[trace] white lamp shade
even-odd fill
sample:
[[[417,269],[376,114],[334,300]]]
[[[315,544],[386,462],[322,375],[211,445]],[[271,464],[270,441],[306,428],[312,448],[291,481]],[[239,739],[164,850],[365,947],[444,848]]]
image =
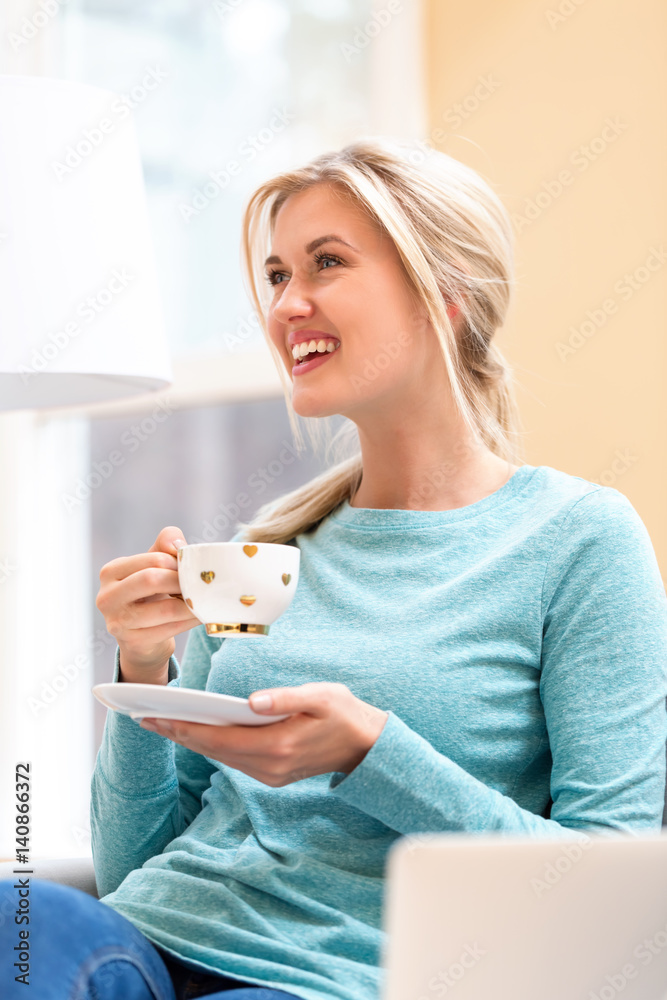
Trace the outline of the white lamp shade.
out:
[[[0,75],[0,409],[47,408],[100,402],[166,388],[172,382],[139,151],[132,113],[114,93],[81,83],[38,77]]]

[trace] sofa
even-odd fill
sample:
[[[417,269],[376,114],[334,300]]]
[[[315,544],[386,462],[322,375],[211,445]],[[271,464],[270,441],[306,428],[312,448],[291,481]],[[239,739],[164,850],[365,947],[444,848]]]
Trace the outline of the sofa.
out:
[[[32,878],[46,879],[73,886],[97,898],[98,894],[95,877],[92,857],[82,857],[31,861],[29,865],[16,864],[11,861],[0,862],[0,879],[13,879],[16,871],[20,871],[26,868],[32,869]]]

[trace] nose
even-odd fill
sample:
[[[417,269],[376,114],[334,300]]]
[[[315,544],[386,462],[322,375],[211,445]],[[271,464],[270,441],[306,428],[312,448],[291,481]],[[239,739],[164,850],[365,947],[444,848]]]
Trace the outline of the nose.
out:
[[[284,289],[276,298],[269,309],[271,314],[279,323],[288,324],[312,316],[316,310],[311,296],[307,291],[305,283],[297,280],[293,275],[285,285]]]

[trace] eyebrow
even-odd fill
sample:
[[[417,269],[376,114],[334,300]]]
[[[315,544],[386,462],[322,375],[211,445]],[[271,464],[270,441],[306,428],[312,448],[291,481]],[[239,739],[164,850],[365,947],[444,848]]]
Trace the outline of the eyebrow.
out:
[[[329,242],[337,242],[342,244],[357,252],[356,248],[335,234],[329,234],[318,238],[305,245],[304,249],[307,254],[311,253],[320,246]],[[272,255],[267,258],[265,262],[265,266],[272,264],[281,264],[282,260],[277,255]]]

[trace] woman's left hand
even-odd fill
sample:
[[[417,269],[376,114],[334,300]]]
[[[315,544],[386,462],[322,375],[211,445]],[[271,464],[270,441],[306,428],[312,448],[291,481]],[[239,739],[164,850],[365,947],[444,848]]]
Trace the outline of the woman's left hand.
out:
[[[294,713],[287,719],[261,726],[227,725],[223,726],[149,718],[142,719],[142,727],[158,733],[195,752],[233,767],[272,787],[280,787],[314,775],[332,772],[350,773],[363,759],[384,728],[388,713],[358,699],[342,683],[312,682],[298,686],[261,690],[250,695],[250,706],[260,714]],[[260,708],[256,703],[260,695],[270,695],[273,703]]]

